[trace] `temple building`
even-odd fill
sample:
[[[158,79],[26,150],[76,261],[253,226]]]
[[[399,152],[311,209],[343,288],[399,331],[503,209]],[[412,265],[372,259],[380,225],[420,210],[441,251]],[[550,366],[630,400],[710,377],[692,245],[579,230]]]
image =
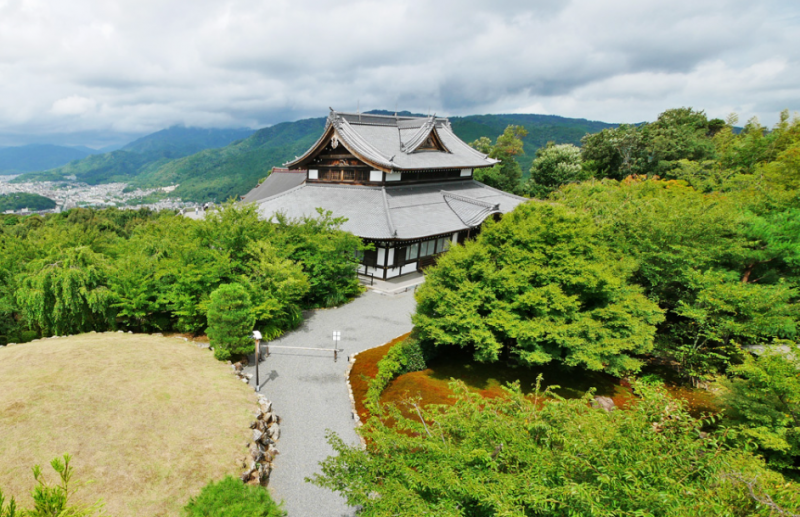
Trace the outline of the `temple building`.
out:
[[[348,218],[342,228],[373,244],[375,249],[364,253],[360,273],[386,279],[418,271],[433,263],[438,254],[474,235],[485,220],[510,211],[526,199],[487,186],[471,178],[475,169],[494,166],[498,162],[473,149],[454,134],[448,119],[437,117],[388,116],[331,111],[321,137],[306,153],[285,165],[286,169],[275,169],[268,178],[244,197],[243,202],[256,202],[260,216],[270,220],[279,211],[291,218],[317,215],[317,207],[333,212],[333,216]]]

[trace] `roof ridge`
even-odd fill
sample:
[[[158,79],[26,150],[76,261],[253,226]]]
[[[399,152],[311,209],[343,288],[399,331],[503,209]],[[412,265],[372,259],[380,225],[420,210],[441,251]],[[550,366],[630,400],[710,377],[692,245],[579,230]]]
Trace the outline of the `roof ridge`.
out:
[[[394,168],[395,166],[391,159],[383,155],[376,149],[357,132],[345,118],[341,117],[335,117],[333,124],[340,136],[344,137],[343,142],[347,148],[348,145],[359,148],[362,153],[353,153],[357,155],[361,154],[384,166]]]
[[[397,236],[397,231],[394,225],[392,220],[390,211],[386,191],[384,186],[381,189],[382,194],[382,198],[388,226],[392,236]]]
[[[377,114],[362,112],[350,112],[331,110],[331,113],[339,115],[343,115],[356,116],[360,115],[370,117],[377,117],[389,119],[404,120],[417,120],[426,119],[431,117],[430,115],[426,116],[402,115],[387,115]],[[449,120],[449,117],[437,117],[434,115],[433,117],[437,120]]]
[[[425,122],[407,141],[407,143],[403,143],[401,138],[401,151],[407,154],[413,153],[415,151],[423,144],[432,133],[435,133],[438,140],[445,152],[452,154],[449,148],[444,143],[438,134],[436,126],[436,120],[433,116],[428,118]]]
[[[465,202],[469,204],[473,204],[468,202],[460,197],[450,196],[443,196],[445,202],[450,209],[458,218],[464,224],[469,227],[474,227],[481,223],[491,214],[499,210],[500,209],[494,209],[487,207],[482,204],[474,204],[474,206],[479,206],[482,210],[477,214],[471,218],[465,219],[462,215],[451,203],[448,197],[452,197],[452,201],[458,201]]]
[[[475,204],[475,205],[495,210],[499,209],[499,203],[494,204],[484,201],[476,199],[466,196],[462,194],[458,194],[447,191],[441,190],[442,195],[446,198],[449,197],[460,200],[464,202]]]
[[[501,162],[501,160],[494,159],[472,147],[467,143],[462,140],[457,136],[448,123],[447,125],[443,125],[443,129],[463,145],[460,146],[466,149],[473,154],[485,160],[489,163],[496,164]]]

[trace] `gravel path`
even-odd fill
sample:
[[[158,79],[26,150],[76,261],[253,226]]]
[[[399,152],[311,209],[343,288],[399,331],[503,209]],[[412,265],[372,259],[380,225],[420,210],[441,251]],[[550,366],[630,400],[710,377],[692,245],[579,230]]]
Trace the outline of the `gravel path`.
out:
[[[279,452],[270,480],[270,488],[276,500],[284,500],[289,517],[330,517],[351,516],[355,513],[338,494],[305,482],[304,478],[319,471],[318,463],[333,453],[325,439],[325,429],[332,429],[347,442],[355,444],[358,440],[354,427],[348,393],[344,378],[348,355],[382,344],[412,329],[411,316],[415,306],[413,292],[390,296],[368,292],[341,308],[311,311],[300,328],[270,343],[274,345],[333,348],[332,331],[341,331],[339,362],[333,362],[332,351],[272,349],[271,355],[259,365],[261,392],[273,401],[275,410],[282,418],[281,437],[277,445]]]

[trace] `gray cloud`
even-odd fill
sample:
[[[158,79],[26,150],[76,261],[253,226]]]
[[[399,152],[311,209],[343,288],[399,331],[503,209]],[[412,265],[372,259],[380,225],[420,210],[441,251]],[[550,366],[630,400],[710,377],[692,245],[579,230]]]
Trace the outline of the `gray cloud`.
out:
[[[240,126],[260,127],[289,119],[324,115],[328,106],[345,109],[395,108],[452,115],[495,112],[532,112],[624,122],[650,120],[669,107],[694,106],[718,117],[737,110],[743,120],[756,115],[768,124],[774,123],[781,108],[800,110],[800,17],[795,2],[730,0],[500,1],[234,0],[74,0],[68,3],[39,0],[0,0],[0,130],[6,143],[12,135],[81,135],[140,134],[175,124],[227,127]]]

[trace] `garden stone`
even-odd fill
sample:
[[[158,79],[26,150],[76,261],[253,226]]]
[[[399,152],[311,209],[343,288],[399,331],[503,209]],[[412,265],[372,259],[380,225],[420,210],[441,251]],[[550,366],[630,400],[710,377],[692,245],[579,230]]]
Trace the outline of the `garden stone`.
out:
[[[269,436],[274,440],[278,440],[280,437],[280,426],[276,423],[277,424],[272,424],[268,429]]]
[[[615,404],[613,400],[609,397],[603,396],[597,396],[592,403],[592,406],[596,408],[601,408],[608,412],[612,412],[615,408]]]

